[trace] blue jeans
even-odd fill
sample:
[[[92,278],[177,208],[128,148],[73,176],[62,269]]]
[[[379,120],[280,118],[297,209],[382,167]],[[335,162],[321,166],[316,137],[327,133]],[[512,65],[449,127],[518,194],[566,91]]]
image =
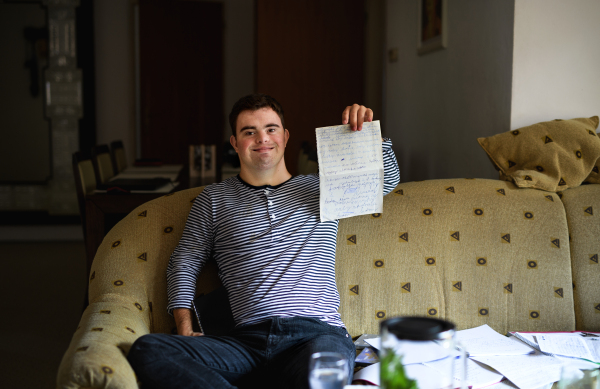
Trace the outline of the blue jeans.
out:
[[[349,372],[353,371],[355,355],[355,347],[350,336],[344,328],[332,326],[315,318],[303,317],[274,317],[263,322],[237,327],[227,335],[192,337],[162,334],[151,334],[140,337],[134,343],[128,355],[128,359],[144,389],[159,388],[234,388],[238,387],[285,388],[309,388],[308,371],[310,355],[315,352],[329,351],[338,352],[346,356],[349,362]],[[347,381],[351,382],[352,373]]]

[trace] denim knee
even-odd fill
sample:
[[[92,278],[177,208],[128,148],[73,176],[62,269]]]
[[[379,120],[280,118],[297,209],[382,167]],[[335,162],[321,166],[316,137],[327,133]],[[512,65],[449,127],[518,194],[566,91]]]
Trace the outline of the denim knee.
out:
[[[149,359],[158,356],[157,349],[162,347],[165,344],[160,339],[164,334],[146,334],[136,339],[132,345],[127,356],[128,360],[132,366],[139,362],[139,363],[143,363]]]

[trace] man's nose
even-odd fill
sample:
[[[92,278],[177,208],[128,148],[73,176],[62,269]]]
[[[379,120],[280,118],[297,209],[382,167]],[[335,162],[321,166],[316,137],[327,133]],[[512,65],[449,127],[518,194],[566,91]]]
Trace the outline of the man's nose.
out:
[[[267,143],[269,141],[269,137],[267,133],[264,133],[260,132],[257,138],[258,143]]]

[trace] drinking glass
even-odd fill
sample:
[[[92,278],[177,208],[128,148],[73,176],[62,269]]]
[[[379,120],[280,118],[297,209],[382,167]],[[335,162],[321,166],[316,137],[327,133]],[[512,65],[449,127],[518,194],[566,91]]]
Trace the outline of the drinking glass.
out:
[[[318,352],[311,355],[310,366],[309,381],[311,389],[343,389],[347,382],[349,374],[348,360],[341,354],[333,352]]]
[[[396,317],[385,320],[380,324],[381,346],[379,357],[381,362],[380,371],[381,387],[387,389],[451,389],[459,387],[464,388],[466,371],[465,367],[466,357],[464,350],[459,347],[455,337],[455,325],[447,321],[424,317]],[[413,368],[421,363],[435,361],[436,366],[435,370],[427,374],[423,375],[421,370]],[[461,377],[457,384],[456,378]]]

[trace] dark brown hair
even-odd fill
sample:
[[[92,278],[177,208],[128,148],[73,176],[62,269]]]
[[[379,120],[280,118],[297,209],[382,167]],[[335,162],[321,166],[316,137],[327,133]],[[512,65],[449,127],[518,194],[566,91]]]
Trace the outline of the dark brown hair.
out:
[[[265,94],[252,94],[240,98],[234,105],[229,116],[229,122],[232,130],[233,136],[236,136],[236,129],[237,119],[241,112],[248,110],[252,111],[256,111],[263,108],[271,108],[280,118],[283,127],[285,130],[284,113],[282,106],[272,97]]]

